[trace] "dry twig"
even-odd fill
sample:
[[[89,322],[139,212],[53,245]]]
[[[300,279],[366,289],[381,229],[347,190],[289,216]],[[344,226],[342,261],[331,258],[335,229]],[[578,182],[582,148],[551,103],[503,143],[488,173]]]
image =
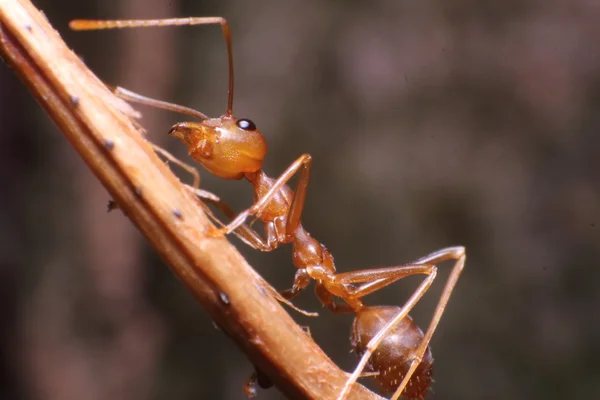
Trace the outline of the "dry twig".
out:
[[[267,374],[275,385],[290,398],[325,399],[336,398],[347,377],[295,323],[272,296],[272,290],[226,240],[207,238],[206,233],[210,223],[189,193],[152,150],[129,119],[135,113],[128,105],[111,94],[106,88],[67,47],[42,14],[28,0],[0,0],[0,54],[21,78],[94,173],[174,272],[194,294],[211,316],[234,340],[253,362]],[[376,399],[381,398],[358,385],[349,398]]]

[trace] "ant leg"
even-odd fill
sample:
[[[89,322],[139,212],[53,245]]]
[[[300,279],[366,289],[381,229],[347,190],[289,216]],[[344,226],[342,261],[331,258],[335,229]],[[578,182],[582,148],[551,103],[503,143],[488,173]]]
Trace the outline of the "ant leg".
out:
[[[241,240],[249,246],[260,251],[269,252],[274,250],[278,245],[274,234],[267,225],[268,237],[266,240],[261,237],[256,230],[244,223],[237,228],[233,233],[235,235]],[[195,189],[186,185],[188,189],[197,197],[203,201],[211,204],[224,214],[230,221],[232,219],[237,215],[233,209],[225,202],[213,194],[200,189]],[[214,222],[224,227],[224,224],[216,218],[210,209],[207,207],[204,209]]]
[[[395,400],[400,397],[410,378],[420,363],[425,352],[441,318],[454,288],[463,269],[466,259],[463,247],[463,251],[455,264],[447,281],[426,333],[419,346],[415,351],[415,354],[410,367],[405,377],[390,400]]]
[[[310,166],[312,162],[312,157],[308,154],[303,154],[291,164],[275,182],[264,196],[263,196],[249,208],[243,211],[232,221],[226,226],[213,232],[214,237],[229,234],[240,226],[249,217],[261,213],[268,205],[273,198],[298,171],[302,168],[299,182],[296,189],[299,193],[295,193],[288,215],[287,220],[296,227],[298,226],[301,212],[303,207],[310,171]],[[286,234],[291,231],[286,228]]]
[[[403,265],[379,268],[367,269],[339,274],[335,275],[335,280],[332,282],[325,281],[324,284],[330,292],[340,296],[344,299],[351,300],[359,299],[408,276],[419,274],[428,275],[435,275],[436,271],[436,266],[432,264],[405,264]],[[356,283],[364,283],[356,287],[348,286]]]
[[[334,313],[342,314],[345,313],[350,313],[354,312],[353,308],[350,305],[342,303],[342,304],[336,302],[333,295],[323,284],[317,283],[315,287],[315,293],[320,302],[328,309]]]
[[[297,229],[300,223],[301,216],[306,198],[307,188],[310,176],[310,171],[312,163],[312,157],[306,153],[303,157],[302,167],[294,193],[292,202],[287,216],[286,227],[286,235],[289,239]]]
[[[430,274],[430,270],[434,265],[447,260],[454,259],[459,259],[465,251],[464,247],[457,246],[441,249],[408,264],[397,266],[361,270],[338,274],[335,276],[335,280],[339,285],[344,286],[348,284],[360,283],[367,282],[354,289],[347,290],[346,296],[350,299],[355,299],[363,297],[378,290],[407,276],[415,274]],[[422,266],[426,268],[419,268]]]
[[[284,303],[296,311],[310,317],[317,317],[319,313],[313,312],[308,312],[297,307],[290,302],[291,299],[295,297],[298,293],[306,288],[310,284],[311,280],[306,273],[305,270],[299,269],[296,273],[292,288],[279,292],[274,291],[274,295],[279,301]]]
[[[353,372],[346,382],[343,389],[336,400],[344,400],[351,388],[358,379],[362,375],[363,371],[372,355],[375,350],[383,340],[388,331],[399,321],[406,317],[410,311],[421,298],[431,285],[436,276],[436,270],[434,266],[431,274],[422,282],[404,305],[398,315],[394,318],[371,339],[367,345],[363,354],[358,364]],[[405,376],[410,377],[414,371],[414,370]]]
[[[280,293],[283,298],[290,300],[296,296],[310,284],[311,280],[310,276],[307,273],[305,269],[298,269],[295,275],[294,281],[292,287],[292,288],[285,290]]]
[[[193,186],[195,190],[199,189],[200,183],[200,176],[197,170],[193,167],[185,163],[178,159],[170,153],[162,148],[158,146],[151,143],[151,145],[154,151],[160,154],[164,157],[169,161],[174,163],[184,169],[192,175],[194,179]]]
[[[450,259],[457,259],[442,293],[426,334],[416,351],[410,368],[391,400],[398,399],[419,364],[443,313],[453,289],[463,269],[466,257],[464,247],[452,247],[437,251],[416,261],[416,263],[439,262]],[[431,269],[429,275],[419,286],[404,305],[398,314],[370,340],[360,361],[338,397],[338,400],[343,400],[352,386],[360,376],[374,351],[384,339],[386,334],[401,320],[406,317],[411,310],[429,288],[436,276],[437,270],[434,265],[421,264],[422,266]],[[375,280],[359,288],[358,294],[366,295],[373,292],[376,287],[382,287],[393,278],[384,276],[386,268],[375,270],[375,274],[371,274]],[[347,282],[360,281],[369,275],[368,270],[347,273],[346,277],[341,276]]]
[[[436,264],[440,262],[453,259],[457,260],[465,254],[465,248],[462,246],[456,246],[452,247],[449,247],[438,250],[414,261],[412,264]]]
[[[367,269],[334,275],[333,277],[329,277],[321,275],[311,276],[311,272],[309,268],[308,274],[318,282],[315,289],[317,296],[323,305],[333,312],[338,313],[356,312],[364,306],[359,299],[410,275],[420,274],[429,275],[427,279],[433,281],[437,270],[435,265],[431,264],[406,264],[403,265],[372,269]],[[338,296],[348,303],[340,305],[334,301],[334,296]],[[362,285],[356,286],[357,283],[362,283]]]
[[[316,312],[310,312],[297,307],[287,298],[285,296],[283,293],[284,292],[280,293],[273,289],[273,294],[276,299],[281,302],[285,304],[297,312],[302,314],[308,317],[318,317],[318,313]],[[310,336],[310,331],[309,334]]]
[[[222,226],[223,224],[214,214],[210,208],[205,204],[205,202],[213,204],[223,202],[219,197],[212,193],[202,189],[196,189],[189,185],[184,184],[185,188],[192,194],[196,197],[196,199],[203,210],[209,217],[214,223]]]
[[[311,317],[316,317],[319,313],[310,312],[300,309],[288,300],[294,297],[302,290],[307,287],[311,280],[307,275],[305,270],[298,270],[292,288],[284,291],[280,293],[270,287],[272,293],[275,298],[301,314]],[[242,224],[234,233],[237,237],[251,247],[264,251],[271,251],[279,244],[275,241],[264,241],[255,230],[246,224]],[[186,186],[189,190],[200,199],[214,205],[225,214],[226,217],[231,218],[235,214],[229,205],[218,197],[211,193],[200,189],[195,189],[187,185]],[[214,215],[212,212],[204,203],[200,202],[205,212],[218,224],[222,224]]]

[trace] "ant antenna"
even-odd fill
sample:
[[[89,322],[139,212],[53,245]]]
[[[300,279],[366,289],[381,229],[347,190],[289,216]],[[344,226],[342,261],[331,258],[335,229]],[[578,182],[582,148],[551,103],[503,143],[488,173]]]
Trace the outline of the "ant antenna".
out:
[[[223,33],[225,38],[228,55],[229,82],[228,95],[228,100],[226,113],[227,117],[232,115],[232,110],[234,90],[234,79],[233,60],[233,56],[231,38],[230,29],[228,23],[224,18],[219,17]]]
[[[212,24],[220,24],[226,42],[228,57],[229,81],[228,101],[227,105],[226,116],[230,117],[232,112],[234,85],[233,57],[230,30],[229,25],[226,19],[221,17],[190,17],[186,18],[159,19],[149,20],[74,20],[69,23],[70,28],[74,30],[92,30],[122,28],[147,27],[176,26],[201,25]]]

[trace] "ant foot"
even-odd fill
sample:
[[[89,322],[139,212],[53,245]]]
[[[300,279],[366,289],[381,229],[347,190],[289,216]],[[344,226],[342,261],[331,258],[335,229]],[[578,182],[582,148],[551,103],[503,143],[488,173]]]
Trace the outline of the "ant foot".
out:
[[[208,236],[214,238],[220,238],[225,236],[229,233],[228,229],[224,228],[211,228],[208,233]]]

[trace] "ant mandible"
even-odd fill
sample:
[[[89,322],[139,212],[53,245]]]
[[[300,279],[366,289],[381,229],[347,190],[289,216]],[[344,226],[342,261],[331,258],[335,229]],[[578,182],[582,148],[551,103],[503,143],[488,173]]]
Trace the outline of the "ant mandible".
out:
[[[305,200],[312,160],[309,154],[300,155],[277,179],[268,177],[261,167],[268,148],[266,140],[251,120],[235,118],[232,113],[234,80],[231,38],[229,25],[223,17],[192,17],[152,20],[75,20],[70,23],[71,29],[78,30],[217,24],[221,26],[227,46],[229,74],[229,89],[226,113],[219,118],[209,118],[201,112],[182,106],[153,99],[119,88],[114,93],[127,100],[192,116],[200,122],[180,122],[171,127],[169,134],[179,139],[187,146],[190,156],[211,173],[223,179],[246,179],[253,185],[255,204],[235,216],[227,204],[217,199],[208,199],[232,220],[229,224],[211,233],[215,237],[234,232],[251,246],[262,251],[272,251],[280,244],[293,243],[293,264],[297,269],[292,288],[282,292],[283,297],[290,300],[314,280],[316,295],[323,305],[335,313],[355,313],[351,336],[352,347],[362,358],[339,395],[338,400],[344,399],[357,379],[366,371],[375,372],[374,378],[383,390],[394,393],[391,399],[396,399],[403,395],[410,399],[423,399],[430,387],[433,361],[429,344],[465,263],[466,256],[464,247],[452,247],[439,250],[408,264],[363,270],[337,274],[332,256],[325,246],[310,236],[301,225],[300,220]],[[448,260],[456,260],[427,330],[424,334],[408,314],[432,284],[437,272],[436,264]],[[403,306],[365,306],[360,299],[409,275],[422,274],[427,276]],[[265,224],[265,240],[244,221],[253,215]],[[295,191],[286,184],[298,171],[299,175]],[[345,303],[336,303],[335,297],[341,298]]]

